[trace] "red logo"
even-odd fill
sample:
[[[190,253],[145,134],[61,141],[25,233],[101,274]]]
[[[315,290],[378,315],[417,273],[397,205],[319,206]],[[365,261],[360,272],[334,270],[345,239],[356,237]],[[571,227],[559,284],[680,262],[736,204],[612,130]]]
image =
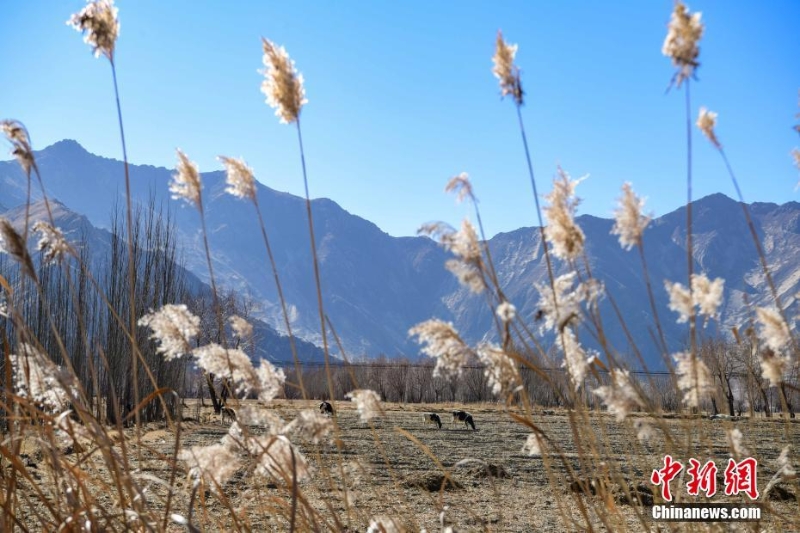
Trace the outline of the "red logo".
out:
[[[747,458],[737,463],[733,458],[730,458],[724,472],[725,490],[725,495],[736,495],[743,491],[752,500],[756,500],[759,494],[756,483],[757,477],[757,461],[753,458]]]
[[[687,485],[687,491],[689,495],[698,496],[700,489],[709,497],[713,496],[717,491],[716,482],[716,475],[718,470],[714,462],[710,460],[700,467],[700,462],[693,458],[689,460],[690,466],[687,471],[691,478]]]
[[[757,461],[753,458],[746,458],[739,462],[730,458],[724,471],[724,494],[730,496],[744,493],[752,500],[758,499],[759,493],[757,487]],[[686,484],[688,494],[694,496],[700,495],[701,491],[708,497],[712,497],[717,491],[717,477],[718,469],[714,462],[710,460],[703,464],[695,458],[690,458],[687,473],[690,479]],[[664,455],[664,467],[660,469],[654,469],[651,475],[651,483],[657,486],[661,486],[661,495],[664,501],[672,501],[672,495],[669,483],[683,470],[684,466],[680,462],[673,459],[671,455]]]
[[[662,498],[666,501],[672,501],[672,496],[669,484],[680,472],[683,468],[683,466],[680,462],[674,461],[670,455],[665,455],[664,460],[664,467],[659,470],[653,470],[651,477],[651,482],[655,485],[661,485]]]

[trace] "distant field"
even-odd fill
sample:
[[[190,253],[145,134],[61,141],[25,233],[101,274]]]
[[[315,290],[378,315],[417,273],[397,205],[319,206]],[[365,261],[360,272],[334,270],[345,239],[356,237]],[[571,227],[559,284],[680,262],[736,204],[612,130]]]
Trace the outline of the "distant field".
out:
[[[385,416],[375,422],[374,429],[360,422],[350,402],[336,402],[341,452],[332,444],[298,443],[313,467],[313,478],[301,485],[301,493],[328,523],[326,528],[365,531],[371,517],[390,516],[412,531],[439,531],[443,522],[459,531],[563,531],[558,505],[567,516],[580,517],[580,504],[587,496],[577,496],[578,486],[570,487],[566,467],[556,458],[548,456],[554,478],[550,484],[542,457],[530,457],[521,451],[529,431],[493,404],[385,405]],[[633,491],[648,488],[650,471],[663,465],[662,443],[654,441],[652,446],[641,446],[629,424],[619,424],[606,414],[592,413],[590,423],[596,438],[608,442],[612,453],[582,466],[573,441],[568,411],[536,411],[533,420],[549,435],[561,443],[566,463],[588,482],[593,477],[587,473],[605,461],[620,463]],[[225,490],[242,522],[254,531],[286,531],[288,523],[260,511],[273,495],[286,500],[289,492],[252,475],[252,465],[226,484]],[[774,443],[786,431],[795,448],[800,444],[800,425],[776,420],[759,419],[732,423],[742,432],[745,444],[759,461],[758,486],[761,491],[775,470],[774,464],[780,449]],[[718,478],[720,490],[729,447],[723,429],[732,422],[672,419],[664,420],[675,439],[673,450],[682,449],[687,429],[694,437],[690,455],[675,458],[685,463],[691,455],[704,462],[711,457],[720,468]],[[129,456],[139,474],[169,481],[169,462],[175,446],[175,432],[153,423],[142,430],[142,460],[138,463],[134,428],[125,429]],[[180,447],[212,444],[224,436],[228,428],[211,415],[211,407],[191,408],[185,409],[185,417],[200,413],[202,422],[185,421],[182,430]],[[607,493],[627,523],[621,524],[607,516],[605,526],[595,510],[604,506],[587,506],[592,523],[601,528],[642,530],[637,514],[647,517],[650,508],[628,503],[620,487],[613,481]],[[193,522],[205,531],[224,530],[232,528],[230,512],[213,496],[205,500]],[[88,448],[71,455],[88,474],[89,485],[107,477],[96,453]],[[797,501],[771,501],[766,523],[776,530],[783,530],[780,517],[798,513]],[[186,514],[189,490],[186,477],[179,473],[171,506],[175,513]],[[269,407],[289,421],[302,408],[316,408],[316,402],[274,401]],[[474,415],[478,431],[467,430],[463,424],[452,425],[450,410],[463,407]],[[24,460],[32,463],[42,459],[42,447],[27,441],[22,450]],[[152,507],[163,506],[164,487],[155,481],[149,483]],[[434,411],[442,415],[443,429],[424,424],[421,412]],[[421,447],[425,446],[456,483],[439,492],[444,472]],[[673,493],[684,494],[685,479],[672,482]],[[340,469],[346,472],[348,495],[345,499]],[[20,484],[25,494],[33,488],[24,479]],[[113,490],[99,497],[113,503]],[[738,501],[717,495],[712,502]],[[33,479],[48,488],[48,478]],[[168,529],[184,531],[183,527],[173,523]],[[332,515],[338,516],[342,523],[336,527]],[[22,505],[27,513],[36,509]],[[264,431],[253,426],[253,433]]]

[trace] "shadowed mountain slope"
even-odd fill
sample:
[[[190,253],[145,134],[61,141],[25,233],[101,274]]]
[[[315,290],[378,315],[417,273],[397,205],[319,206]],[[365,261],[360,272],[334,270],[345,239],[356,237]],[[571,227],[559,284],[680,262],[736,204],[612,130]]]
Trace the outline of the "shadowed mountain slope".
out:
[[[347,212],[330,199],[312,200],[325,308],[350,358],[405,355],[416,358],[420,348],[407,337],[409,327],[432,316],[453,322],[465,338],[472,342],[495,339],[493,320],[484,295],[474,295],[460,285],[443,266],[449,255],[426,237],[391,237],[372,223]],[[748,305],[771,305],[771,298],[739,204],[720,193],[694,202],[694,271],[725,279],[725,297],[718,322],[712,322],[704,332],[712,335],[746,323],[751,315]],[[257,301],[263,320],[280,331],[283,323],[273,278],[253,205],[226,194],[223,172],[203,173],[204,199],[212,258],[218,283],[247,293]],[[583,215],[577,219],[586,235],[587,255],[592,275],[604,283],[607,295],[599,304],[604,328],[610,343],[621,356],[632,357],[634,350],[612,306],[613,300],[624,319],[629,333],[651,367],[662,365],[638,250],[624,251],[610,232],[614,221]],[[320,343],[320,330],[304,200],[259,184],[257,193],[296,333],[310,341]],[[61,141],[36,154],[48,194],[101,228],[109,226],[110,212],[115,204],[124,205],[124,170],[121,162],[92,155],[74,141]],[[684,346],[688,328],[668,308],[664,280],[686,282],[686,211],[684,207],[653,220],[645,233],[645,256],[659,315],[671,352]],[[491,237],[489,245],[503,289],[522,317],[536,329],[534,318],[539,296],[534,284],[548,281],[537,228],[523,228]],[[750,208],[783,302],[794,311],[800,276],[796,258],[800,256],[800,204],[792,202],[782,205],[755,203]],[[151,195],[157,203],[171,202],[187,268],[205,282],[209,282],[198,213],[194,208],[169,198],[170,169],[133,165],[131,171],[132,193],[137,203],[146,204]],[[25,177],[15,162],[0,162],[0,204],[13,207],[25,204]],[[588,346],[598,346],[587,330],[581,337]],[[556,273],[564,273],[564,265],[556,261]]]

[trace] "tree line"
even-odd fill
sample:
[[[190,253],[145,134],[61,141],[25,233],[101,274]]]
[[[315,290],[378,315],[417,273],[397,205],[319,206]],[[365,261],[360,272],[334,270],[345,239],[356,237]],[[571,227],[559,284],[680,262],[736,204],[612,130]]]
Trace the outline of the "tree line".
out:
[[[243,349],[252,356],[263,339],[234,337],[227,325],[231,315],[251,319],[257,303],[230,290],[215,298],[208,287],[192,280],[183,267],[171,214],[156,208],[152,200],[134,212],[132,258],[127,251],[124,223],[116,209],[110,220],[110,236],[107,242],[91,242],[84,229],[71,236],[77,253],[58,264],[48,264],[40,253],[34,259],[40,291],[27,289],[18,265],[0,254],[0,272],[16,289],[13,303],[27,329],[16,332],[11,320],[2,319],[0,346],[5,354],[15,351],[9,339],[34,339],[57,365],[70,364],[84,391],[87,404],[100,417],[113,424],[129,417],[138,399],[141,405],[138,415],[142,421],[161,419],[167,410],[176,415],[180,397],[209,398],[218,414],[230,396],[228,384],[212,374],[203,374],[194,368],[189,357],[167,362],[157,352],[146,328],[135,328],[133,350],[129,330],[131,308],[135,311],[134,323],[148,312],[169,303],[185,303],[201,321],[200,333],[195,340],[197,347],[212,342]],[[496,402],[483,365],[465,365],[456,379],[434,376],[434,361],[381,356],[374,360],[349,363],[336,360],[327,370],[323,364],[303,363],[300,368],[307,398],[342,400],[354,388],[374,389],[385,401],[405,403],[474,402]],[[712,390],[703,401],[702,409],[713,414],[725,412],[731,416],[761,413],[768,417],[782,409],[793,415],[798,383],[798,365],[790,368],[780,389],[770,388],[761,373],[760,358],[753,343],[710,339],[703,342],[698,353],[711,372]],[[607,383],[609,375],[602,372],[586,379],[575,396],[568,393],[570,381],[563,368],[537,364],[537,373],[524,366],[519,366],[519,384],[533,404],[548,407],[573,407],[576,400],[591,408],[600,408],[599,398],[587,392]],[[631,372],[632,381],[653,404],[646,407],[668,412],[680,410],[681,400],[672,372]],[[300,380],[293,363],[284,367],[287,378],[283,396],[289,399],[301,398]],[[12,390],[5,357],[0,363],[6,390]],[[133,261],[135,275],[131,291],[127,261]],[[326,377],[331,371],[332,392]]]
[[[329,364],[334,391],[330,394],[324,363],[302,363],[301,370],[306,393],[311,399],[346,401],[345,394],[356,388],[374,389],[384,401],[400,403],[464,403],[504,401],[493,394],[483,365],[464,365],[458,378],[445,378],[434,376],[434,362],[430,360],[417,361],[406,358],[390,358],[383,355],[373,360],[354,362],[335,361]],[[701,345],[702,356],[711,371],[710,393],[701,401],[701,409],[710,414],[744,415],[769,417],[784,410],[793,416],[798,383],[798,367],[792,368],[787,375],[782,391],[788,401],[782,406],[779,389],[771,387],[761,375],[756,350],[750,343],[739,344],[721,339],[708,340]],[[521,383],[532,403],[544,407],[575,407],[575,402],[567,390],[571,383],[564,368],[546,368],[536,372],[522,365],[518,369]],[[630,379],[652,402],[650,409],[674,413],[682,408],[682,399],[673,374],[668,371],[633,371]],[[598,378],[590,377],[583,382],[578,397],[587,408],[600,409],[600,399],[588,392],[608,383],[611,375],[601,371]],[[294,365],[287,362],[284,367],[287,376],[284,397],[288,399],[302,398]],[[196,375],[188,383],[186,394],[192,397],[208,397],[207,377]]]
[[[48,262],[42,253],[32,254],[38,288],[21,272],[19,264],[0,254],[0,272],[12,290],[3,294],[18,315],[18,321],[0,317],[0,348],[4,354],[16,353],[20,343],[30,343],[48,355],[56,365],[71,367],[82,391],[83,408],[112,424],[129,417],[138,400],[141,405],[139,419],[145,421],[163,418],[166,410],[177,410],[175,395],[160,394],[159,402],[152,396],[160,389],[183,391],[185,378],[185,364],[165,361],[155,350],[155,346],[144,327],[130,332],[131,312],[135,312],[134,322],[151,309],[186,300],[192,291],[175,241],[174,223],[169,212],[157,209],[152,199],[149,204],[137,207],[132,220],[132,256],[128,252],[123,221],[119,209],[112,211],[108,240],[90,239],[88,226],[73,228],[67,238],[75,252],[58,262]],[[5,391],[14,391],[8,357],[4,357],[0,363]],[[134,264],[133,288],[128,274],[129,262]],[[131,334],[134,338],[136,350],[132,349]]]

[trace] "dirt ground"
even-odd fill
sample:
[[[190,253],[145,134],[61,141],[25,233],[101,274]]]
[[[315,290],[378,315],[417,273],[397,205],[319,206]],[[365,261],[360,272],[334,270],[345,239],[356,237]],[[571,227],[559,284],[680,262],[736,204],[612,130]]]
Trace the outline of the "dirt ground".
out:
[[[652,500],[650,473],[663,465],[665,428],[670,431],[672,455],[686,465],[691,456],[703,462],[711,458],[717,464],[719,493],[709,500],[685,495],[685,475],[672,482],[672,491],[684,502],[751,502],[745,497],[722,497],[722,473],[730,455],[725,429],[738,428],[751,455],[759,460],[757,484],[761,492],[776,470],[776,459],[787,441],[800,450],[800,426],[792,421],[768,420],[712,421],[705,419],[648,419],[656,434],[649,445],[642,445],[631,422],[619,423],[604,413],[591,413],[584,426],[580,421],[577,447],[570,418],[579,416],[564,410],[535,409],[531,419],[561,448],[557,455],[529,456],[521,450],[530,431],[497,404],[384,405],[385,414],[370,425],[361,422],[351,402],[335,402],[338,440],[317,445],[301,441],[296,443],[311,465],[312,479],[301,484],[301,496],[318,512],[323,530],[365,531],[373,517],[390,517],[408,531],[439,531],[448,526],[457,531],[585,531],[586,515],[593,530],[682,530],[689,525],[654,523],[649,517]],[[284,516],[264,510],[291,501],[291,491],[255,475],[252,467],[244,469],[224,486],[240,527],[253,531],[287,531],[289,526]],[[169,459],[175,450],[175,431],[160,424],[141,428],[141,454],[136,446],[135,428],[125,429],[132,466],[151,477],[169,481]],[[689,524],[699,530],[791,531],[800,516],[796,485],[785,485],[766,502],[761,523],[726,525]],[[214,444],[226,434],[228,428],[205,407],[190,407],[184,411],[180,447]],[[213,496],[201,494],[193,523],[203,531],[225,531],[234,528],[231,510]],[[171,512],[187,516],[190,486],[182,466],[170,502]],[[273,410],[289,421],[302,409],[316,409],[318,402],[282,401],[261,408]],[[75,456],[89,478],[105,474],[99,457]],[[478,431],[452,424],[451,410],[464,408],[473,414]],[[150,508],[163,509],[166,501],[163,485],[149,482]],[[443,423],[442,429],[424,422],[423,412],[439,412]],[[580,461],[592,449],[604,450],[589,461]],[[113,494],[99,495],[98,502],[112,505]],[[171,522],[167,529],[184,532],[185,527]],[[298,529],[307,529],[309,523],[300,519]],[[23,450],[27,458],[35,451]],[[611,507],[619,513],[603,512]],[[256,435],[263,429],[251,427]]]

